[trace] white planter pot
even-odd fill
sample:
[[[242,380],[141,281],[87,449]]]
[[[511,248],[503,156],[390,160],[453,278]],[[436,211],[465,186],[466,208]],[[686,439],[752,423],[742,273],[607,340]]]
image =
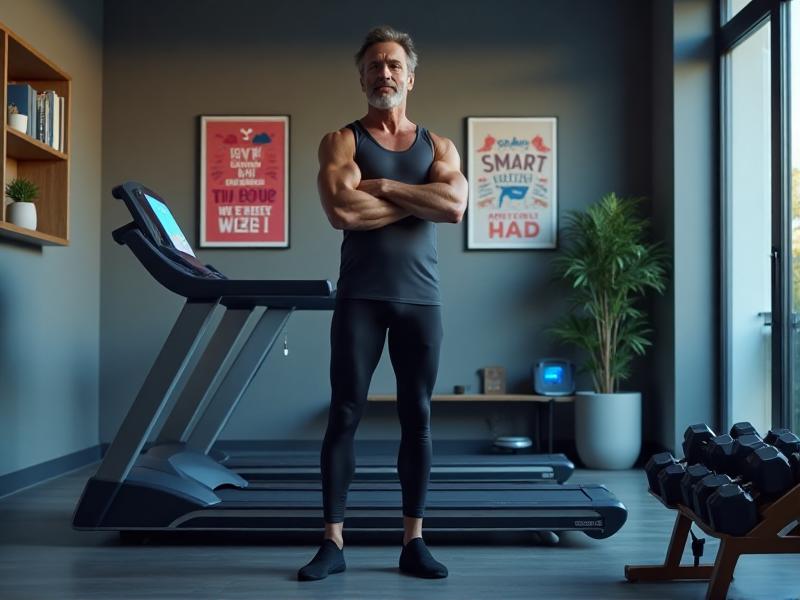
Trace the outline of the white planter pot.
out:
[[[31,202],[13,202],[7,206],[7,220],[15,225],[36,231],[37,221],[36,205]]]
[[[590,392],[577,392],[575,400],[575,429],[577,450],[581,460],[588,468],[599,469],[628,469],[632,467],[639,455],[641,448],[641,394],[637,392],[630,393],[602,394]]]
[[[19,114],[9,114],[9,126],[14,129],[23,133],[26,133],[27,129],[28,117],[27,115]]]

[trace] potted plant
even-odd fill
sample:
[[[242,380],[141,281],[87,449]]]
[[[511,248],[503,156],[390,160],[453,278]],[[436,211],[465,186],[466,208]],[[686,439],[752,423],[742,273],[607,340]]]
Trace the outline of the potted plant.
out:
[[[8,122],[10,127],[25,134],[28,128],[27,127],[28,116],[20,113],[18,107],[12,102],[8,107],[7,111],[8,113]]]
[[[554,262],[557,275],[572,284],[571,311],[552,328],[556,336],[586,352],[587,358],[583,370],[591,373],[594,391],[577,393],[575,404],[577,451],[583,463],[590,468],[625,469],[633,466],[641,450],[641,392],[619,392],[620,383],[630,377],[633,358],[644,354],[651,331],[645,314],[638,303],[648,291],[664,292],[667,282],[668,255],[661,244],[646,241],[650,222],[638,213],[639,200],[619,198],[612,192],[583,212],[574,211],[569,214],[565,230],[566,250]]]
[[[7,206],[7,220],[12,223],[21,227],[35,230],[37,226],[37,218],[36,207],[34,202],[38,197],[39,191],[36,185],[28,179],[22,178],[16,178],[7,184],[5,190],[6,196],[13,201]]]

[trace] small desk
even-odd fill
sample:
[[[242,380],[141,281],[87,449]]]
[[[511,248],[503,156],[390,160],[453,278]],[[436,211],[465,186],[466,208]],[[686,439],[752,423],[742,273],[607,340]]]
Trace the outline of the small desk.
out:
[[[546,396],[527,394],[436,394],[430,399],[437,402],[445,401],[452,402],[535,402],[537,407],[537,431],[536,442],[537,450],[541,450],[539,434],[540,415],[539,406],[547,403],[548,409],[548,452],[553,453],[554,407],[556,403],[573,402],[575,396]],[[396,394],[377,394],[368,396],[368,401],[379,402],[396,402]]]

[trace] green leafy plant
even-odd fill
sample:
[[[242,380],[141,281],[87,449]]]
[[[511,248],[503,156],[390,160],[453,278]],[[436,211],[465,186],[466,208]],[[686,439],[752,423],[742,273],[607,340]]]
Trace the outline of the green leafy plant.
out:
[[[564,253],[553,262],[557,275],[572,284],[571,311],[551,330],[557,337],[586,351],[589,356],[584,369],[592,374],[595,391],[599,393],[616,393],[620,381],[630,378],[632,361],[635,355],[643,355],[650,344],[648,337],[651,332],[644,311],[637,307],[638,302],[650,289],[663,294],[667,281],[668,255],[661,243],[647,243],[649,221],[639,215],[639,199],[621,199],[611,192],[585,211],[573,211],[568,215],[564,238],[568,241]]]
[[[39,188],[31,181],[24,178],[17,178],[14,179],[6,185],[5,192],[7,197],[17,202],[32,202],[38,198],[39,194]]]

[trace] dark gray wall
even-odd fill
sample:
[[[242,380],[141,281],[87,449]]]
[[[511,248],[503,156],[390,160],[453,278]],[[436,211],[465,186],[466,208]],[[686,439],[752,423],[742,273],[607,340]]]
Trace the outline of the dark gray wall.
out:
[[[651,78],[650,3],[639,0],[599,2],[593,0],[435,3],[412,0],[403,4],[364,1],[332,2],[232,2],[144,1],[106,4],[103,118],[103,203],[101,237],[101,440],[108,441],[115,432],[181,306],[180,299],[158,287],[125,249],[114,245],[109,232],[127,221],[126,211],[109,196],[110,187],[125,179],[138,179],[164,194],[196,243],[198,193],[197,116],[203,114],[291,114],[291,248],[287,250],[202,250],[199,256],[233,277],[336,278],[341,233],[330,228],[320,207],[315,184],[317,146],[322,135],[364,114],[366,107],[351,58],[367,28],[385,21],[414,34],[421,57],[416,86],[409,100],[409,117],[464,146],[463,118],[468,115],[556,115],[559,119],[559,213],[584,207],[607,192],[651,196]],[[451,391],[453,384],[471,384],[477,392],[476,368],[504,364],[511,390],[527,390],[530,365],[537,356],[571,353],[555,345],[545,330],[564,309],[563,288],[550,283],[552,252],[465,252],[465,225],[440,225],[439,238],[445,318],[445,338],[436,393]],[[273,355],[257,377],[222,438],[229,439],[320,438],[324,429],[328,401],[329,313],[296,314],[289,323],[290,356]],[[433,406],[433,435],[440,438],[483,438],[495,433],[524,433],[529,424],[529,407]],[[393,406],[370,406],[358,436],[364,439],[398,436]],[[372,392],[394,391],[391,367],[385,356],[373,379]],[[571,436],[571,411],[559,411],[563,437]]]
[[[653,2],[652,72],[653,94],[652,162],[653,188],[652,214],[655,237],[665,242],[671,256],[674,256],[674,130],[673,3],[669,1]],[[653,400],[644,412],[645,428],[654,434],[654,438],[663,447],[672,448],[675,429],[675,383],[674,379],[675,357],[674,305],[675,285],[670,285],[663,296],[653,298],[654,343],[653,348],[654,374],[651,396]]]
[[[101,176],[102,3],[92,0],[29,0],[25,2],[0,0],[0,17],[4,23],[72,76],[70,205],[70,246],[40,249],[0,242],[0,445],[0,476],[98,444],[99,317],[100,304],[99,259]]]

